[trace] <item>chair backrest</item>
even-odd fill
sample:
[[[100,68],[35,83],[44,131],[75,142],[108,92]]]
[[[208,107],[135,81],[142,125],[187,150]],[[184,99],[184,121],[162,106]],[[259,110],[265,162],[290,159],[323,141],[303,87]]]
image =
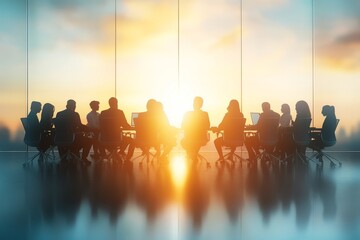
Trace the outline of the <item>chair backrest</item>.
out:
[[[33,129],[33,126],[29,123],[27,118],[23,117],[25,118],[20,118],[22,124],[25,131],[24,142],[27,145],[31,147],[37,147],[39,144],[41,140],[41,133],[40,128],[36,127],[36,129]]]
[[[260,144],[265,147],[272,147],[276,145],[278,141],[278,140],[279,118],[267,118],[263,121],[261,130],[259,130],[259,136]]]
[[[297,118],[293,125],[293,139],[296,145],[301,146],[308,146],[310,143],[310,139],[311,141],[309,130],[312,119],[310,118]]]
[[[229,120],[229,124],[225,127],[223,135],[224,145],[227,146],[231,147],[242,146],[244,141],[244,129],[246,120],[247,119],[243,118],[238,117],[240,118],[233,118],[231,122]]]
[[[114,121],[118,120],[116,118],[106,117],[101,117],[100,120],[100,128],[99,141],[104,144],[107,145],[112,145],[116,146],[120,145],[120,144],[122,140],[122,134],[121,129],[114,129],[115,123],[114,125]]]
[[[135,142],[136,140],[136,145],[139,147],[157,147],[159,143],[159,133],[160,133],[155,119],[150,116],[145,112],[146,113],[139,113],[138,118],[135,119],[134,124],[135,122],[136,137]]]
[[[73,132],[72,125],[71,121],[70,121],[66,119],[60,119],[56,118],[52,121],[54,121],[55,129],[55,134],[54,141],[55,145],[60,146],[69,146],[74,143],[75,137],[75,133]]]
[[[337,118],[335,124],[325,124],[322,129],[321,132],[321,140],[323,144],[324,147],[329,147],[335,145],[337,140],[336,139],[335,131],[336,131],[338,125],[340,120],[338,119]]]

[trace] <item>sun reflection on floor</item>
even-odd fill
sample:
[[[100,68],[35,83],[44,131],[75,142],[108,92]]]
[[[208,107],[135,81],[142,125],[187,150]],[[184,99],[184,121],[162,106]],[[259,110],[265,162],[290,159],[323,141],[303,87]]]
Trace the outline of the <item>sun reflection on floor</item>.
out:
[[[185,157],[186,156],[180,155],[175,155],[177,156],[173,156],[170,161],[170,169],[172,177],[173,183],[178,191],[180,191],[183,189],[186,179],[188,169],[187,168],[187,163]]]

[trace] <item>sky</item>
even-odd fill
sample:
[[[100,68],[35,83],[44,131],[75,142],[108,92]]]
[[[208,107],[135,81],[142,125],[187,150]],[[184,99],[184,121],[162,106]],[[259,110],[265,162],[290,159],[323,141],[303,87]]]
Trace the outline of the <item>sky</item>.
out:
[[[239,99],[246,118],[250,120],[249,112],[261,111],[261,103],[267,100],[278,113],[282,103],[288,103],[295,117],[295,103],[299,100],[306,100],[311,107],[314,126],[322,126],[321,107],[326,104],[334,105],[342,127],[349,133],[359,126],[360,114],[357,110],[360,105],[358,94],[360,90],[360,2],[355,0],[302,0],[178,0],[86,0],[28,0],[28,9],[24,0],[0,0],[0,106],[4,113],[0,115],[0,122],[14,130],[20,126],[19,118],[26,115],[28,103],[34,100],[53,103],[57,111],[63,110],[69,98],[77,101],[78,110],[85,124],[86,113],[90,111],[88,104],[93,99],[100,100],[100,110],[108,108],[107,101],[112,95],[117,97],[129,121],[131,112],[144,111],[147,99],[154,98],[162,102],[171,122],[178,126],[185,111],[191,110],[193,96],[204,97],[204,110],[209,112],[211,125],[218,125],[226,111],[227,104],[232,99]]]

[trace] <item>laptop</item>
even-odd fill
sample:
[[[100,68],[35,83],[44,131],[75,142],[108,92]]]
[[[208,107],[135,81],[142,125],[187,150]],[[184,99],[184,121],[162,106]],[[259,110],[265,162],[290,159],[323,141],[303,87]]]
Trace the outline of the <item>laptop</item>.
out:
[[[260,115],[260,113],[256,112],[251,112],[250,115],[251,115],[252,125],[256,125],[259,119]]]
[[[137,119],[139,115],[139,112],[133,112],[131,115],[131,126],[134,127],[135,127],[135,119]]]

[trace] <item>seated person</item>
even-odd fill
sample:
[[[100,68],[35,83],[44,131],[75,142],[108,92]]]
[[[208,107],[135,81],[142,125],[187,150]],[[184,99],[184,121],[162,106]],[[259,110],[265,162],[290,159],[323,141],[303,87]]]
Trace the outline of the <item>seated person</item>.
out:
[[[131,159],[131,155],[134,150],[134,140],[130,137],[122,135],[122,129],[133,129],[128,123],[125,116],[123,111],[118,108],[118,100],[114,97],[109,98],[109,109],[102,111],[99,117],[100,127],[100,131],[106,131],[106,134],[110,141],[119,142],[119,146],[103,146],[111,151],[115,148],[119,147],[120,154],[125,156],[125,150],[129,145],[128,153],[125,158],[126,162]]]
[[[92,156],[94,160],[99,160],[100,156],[104,156],[105,155],[105,151],[103,147],[99,145],[99,137],[100,127],[99,118],[100,114],[98,113],[99,107],[99,101],[91,101],[90,104],[89,104],[92,110],[88,113],[86,117],[87,119],[87,125],[90,129],[92,133],[92,143],[94,154],[93,156]]]
[[[49,103],[45,103],[42,110],[40,123],[41,133],[41,142],[39,148],[41,151],[45,152],[50,146],[54,145],[54,140],[55,130],[53,124],[53,118],[55,110],[55,106]]]
[[[42,151],[38,148],[41,140],[41,128],[39,120],[37,114],[41,111],[41,107],[42,107],[41,103],[36,101],[32,101],[29,114],[28,114],[27,118],[27,122],[26,126],[24,126],[26,131],[25,132],[24,142],[28,145],[37,147],[39,151]]]
[[[217,128],[212,128],[213,132],[218,132],[224,130],[226,130],[230,132],[228,133],[233,133],[233,132],[230,128],[235,124],[239,123],[239,119],[243,119],[243,115],[240,110],[239,103],[237,100],[233,99],[234,100],[231,100],[227,108],[228,112],[225,115],[222,121]],[[214,140],[214,144],[216,149],[219,156],[220,161],[224,160],[222,149],[223,146],[227,146],[224,142],[223,136],[221,136]],[[232,155],[235,151],[236,147],[231,146],[231,153]],[[235,134],[239,134],[243,135],[243,133],[237,133]]]
[[[84,136],[84,132],[88,132],[89,130],[87,126],[82,124],[79,114],[75,112],[76,106],[76,102],[71,99],[67,101],[66,109],[62,111],[57,113],[56,118],[56,125],[59,124],[66,126],[67,125],[75,135],[75,140],[71,147],[71,150],[74,154],[79,155],[79,152],[82,148],[82,153],[81,158],[84,164],[88,164],[92,163],[87,159],[90,149],[91,145],[91,139]],[[61,147],[59,150],[60,157],[61,155],[62,157],[65,152],[67,150]],[[56,132],[58,129],[56,126]]]
[[[279,125],[279,141],[276,147],[276,148],[275,152],[279,154],[281,159],[285,159],[285,156],[290,155],[293,151],[293,145],[291,125],[292,123],[292,117],[290,111],[290,106],[287,104],[282,104],[281,109],[282,115],[280,116]]]
[[[201,110],[203,103],[203,99],[200,97],[195,97],[193,103],[193,111],[188,112],[184,115],[182,123],[182,128],[184,131],[184,137],[181,142],[182,147],[186,150],[188,157],[193,161],[193,165],[197,163],[197,156],[200,148],[208,142],[207,133],[210,127],[210,123],[208,113]]]
[[[143,154],[148,153],[151,147],[155,148],[158,154],[160,151],[160,147],[159,134],[160,126],[157,121],[157,102],[153,99],[149,99],[146,106],[147,111],[145,112],[139,113],[138,118],[135,119],[135,129],[136,131],[135,146],[142,150]],[[133,155],[133,152],[129,153],[129,154]]]
[[[299,122],[299,119],[311,119],[311,114],[309,106],[306,101],[301,100],[296,103],[295,108],[297,114],[296,115],[295,121],[292,122],[292,125],[295,126],[300,126],[296,124],[300,123]],[[299,154],[305,157],[306,147],[302,146],[296,146],[296,149]]]
[[[277,113],[271,110],[270,104],[268,102],[264,102],[263,104],[262,102],[262,108],[263,112],[260,115],[259,119],[257,123],[253,128],[257,130],[258,135],[257,133],[255,136],[247,137],[245,139],[245,143],[248,153],[249,157],[249,161],[254,161],[256,158],[256,156],[259,152],[260,144],[259,135],[263,134],[266,130],[265,128],[266,122],[267,124],[269,120],[272,121],[272,119],[277,119],[275,120],[279,121],[280,115]]]
[[[168,155],[174,146],[176,146],[176,129],[170,125],[169,121],[164,111],[163,106],[161,102],[156,102],[156,110],[155,108],[156,114],[156,123],[158,127],[159,133],[159,142],[163,147],[163,151],[160,156],[159,159],[164,159],[168,157]]]
[[[314,134],[312,134],[312,139],[310,145],[310,147],[316,150],[316,149],[320,149],[324,148],[324,144],[321,138],[336,141],[335,131],[337,126],[337,121],[335,113],[335,109],[334,106],[325,105],[322,109],[322,115],[325,116],[321,131]]]

